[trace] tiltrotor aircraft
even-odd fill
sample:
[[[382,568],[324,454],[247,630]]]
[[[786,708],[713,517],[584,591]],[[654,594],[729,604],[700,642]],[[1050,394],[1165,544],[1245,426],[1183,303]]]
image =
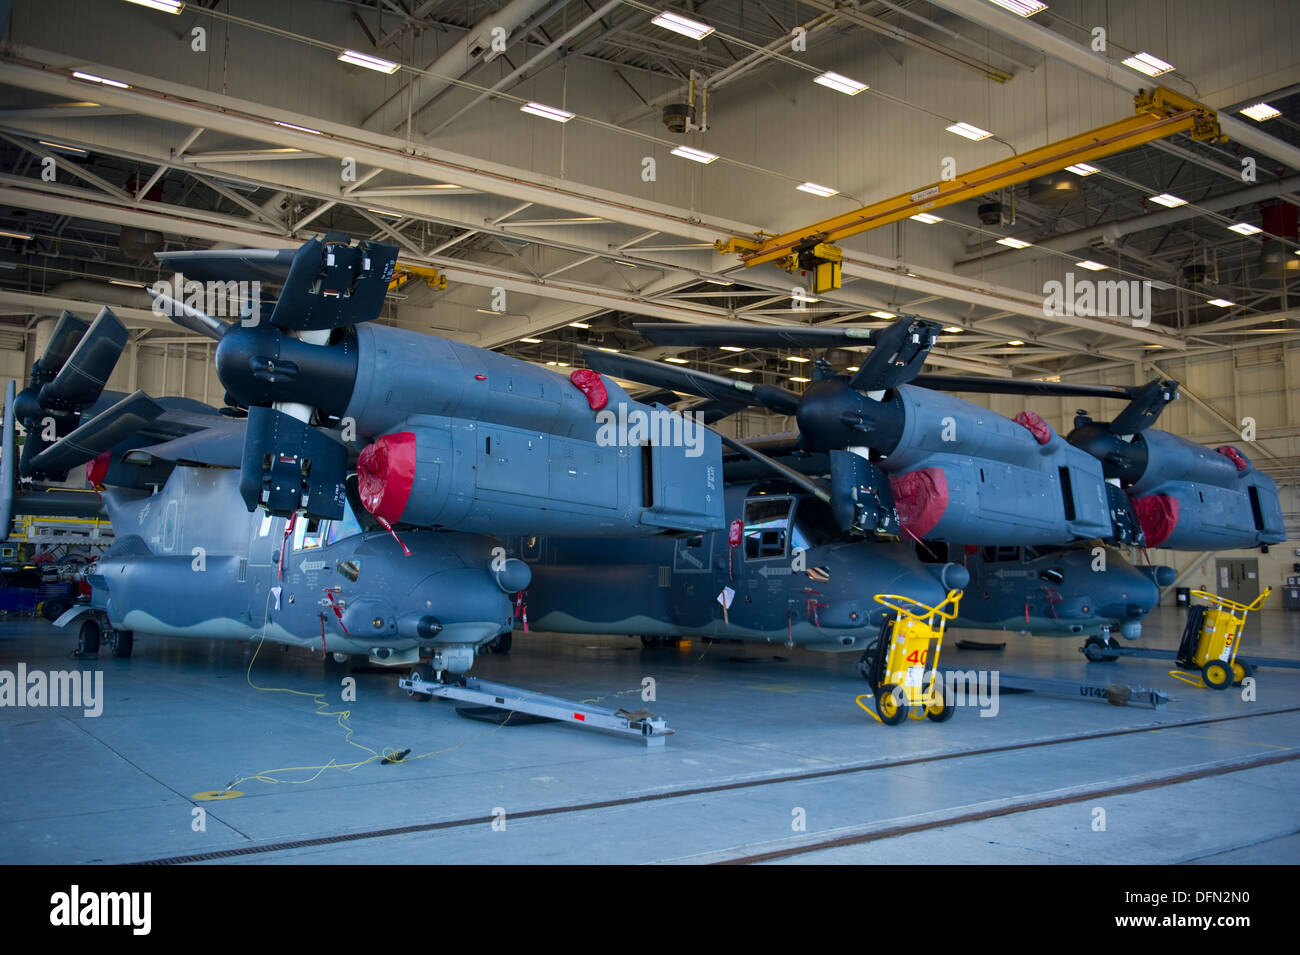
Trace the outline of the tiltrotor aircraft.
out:
[[[853,376],[836,375],[827,361],[819,360],[813,381],[802,395],[772,385],[760,385],[626,355],[583,350],[588,365],[597,371],[702,398],[726,411],[754,405],[797,418],[798,434],[790,449],[828,453],[833,503],[843,525],[913,538],[1035,547],[1097,538],[1113,544],[1196,549],[1251,547],[1286,539],[1275,481],[1255,470],[1237,449],[1225,446],[1215,452],[1151,427],[1165,405],[1177,396],[1177,382],[1159,380],[1137,388],[959,378],[918,374],[939,327],[931,322],[902,319],[880,333],[853,327],[826,328],[637,324],[638,329],[656,345],[854,347],[868,338],[876,344]],[[1034,414],[1022,413],[1015,421],[937,390],[1106,397],[1128,400],[1125,409],[1110,423],[1097,423],[1081,413],[1067,441]]]

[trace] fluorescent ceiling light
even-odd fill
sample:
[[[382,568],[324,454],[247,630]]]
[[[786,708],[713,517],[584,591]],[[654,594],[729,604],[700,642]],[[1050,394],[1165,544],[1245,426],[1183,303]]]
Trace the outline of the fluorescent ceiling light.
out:
[[[690,159],[694,161],[706,164],[713,162],[719,157],[716,154],[686,146],[679,146],[671,150],[671,154]]]
[[[1021,249],[1029,247],[1033,244],[1013,237],[1004,237],[997,240],[997,244],[1003,245],[1013,249]]]
[[[573,118],[575,114],[561,109],[534,102],[529,102],[520,107],[521,111],[562,123],[567,122]]]
[[[274,121],[275,125],[290,129],[315,135],[321,135],[320,131],[315,129],[290,123],[279,121]]]
[[[592,326],[588,323],[587,323],[577,321],[569,323],[570,327],[573,327],[583,329],[588,329]]]
[[[1145,75],[1153,77],[1167,73],[1175,69],[1173,65],[1145,52],[1141,52],[1123,60],[1123,64]]]
[[[670,31],[689,37],[699,41],[713,32],[715,28],[670,11],[664,11],[652,19],[652,23]]]
[[[1022,17],[1029,17],[1047,8],[1047,4],[1043,3],[1038,0],[989,0],[994,4]]]
[[[838,194],[838,190],[810,182],[806,182],[801,185],[797,186],[797,190],[812,194],[821,197],[830,197]]]
[[[95,75],[81,72],[74,72],[73,77],[98,84],[125,89],[130,89],[129,85],[124,83]]]
[[[114,279],[110,279],[109,284],[128,287],[138,288],[142,288],[144,287],[142,283],[133,282],[124,280]]]
[[[1251,224],[1242,222],[1227,227],[1228,229],[1244,236],[1254,235],[1263,231],[1262,229]]]
[[[744,347],[736,346],[720,346],[721,350],[732,352],[742,352],[746,350]]]
[[[728,281],[715,279],[705,279],[708,283],[717,285],[722,286],[731,286],[734,284],[732,281]]]
[[[1169,208],[1174,208],[1186,204],[1187,200],[1178,197],[1167,193],[1149,197],[1150,201]]]
[[[523,343],[534,344],[538,344],[543,343],[543,340],[534,338],[521,338],[519,341]]]
[[[401,218],[403,214],[372,208],[368,208],[365,210],[373,214],[397,218]]]
[[[896,314],[883,310],[877,310],[869,313],[870,318],[871,317],[882,319],[893,319],[897,317]]]
[[[801,363],[806,363],[810,361],[810,359],[806,357],[800,356],[787,356],[786,360],[792,362]]]
[[[0,237],[4,237],[27,241],[33,238],[32,234],[5,230],[0,230]]]
[[[1107,268],[1104,264],[1089,260],[1083,260],[1075,263],[1076,267],[1083,268],[1092,271],[1099,271],[1104,270]]]
[[[804,383],[808,383],[811,379],[803,377],[792,376],[788,380],[792,382]]]
[[[479,307],[474,310],[478,313],[490,315],[500,315],[505,313],[499,311],[486,309]]]
[[[618,350],[613,348],[602,346],[598,346],[598,350],[609,353],[617,354]]]
[[[1066,167],[1066,170],[1080,176],[1087,176],[1099,172],[1098,168],[1086,163],[1078,163]]]
[[[1230,307],[1235,305],[1237,303],[1221,298],[1217,298],[1209,300],[1208,304],[1220,307]]]
[[[340,61],[390,75],[400,68],[397,63],[352,50],[345,50],[336,58]]]
[[[749,374],[753,373],[753,369],[744,368],[738,367],[734,367],[729,369],[730,372],[737,374]]]
[[[617,265],[634,268],[638,267],[636,263],[620,260],[615,260]]]
[[[78,147],[70,146],[50,141],[38,140],[39,144],[55,149],[64,151],[78,155],[88,155],[87,150]]]
[[[847,366],[845,371],[852,372],[856,372],[860,370],[860,366]]]
[[[814,82],[848,95],[855,95],[869,88],[867,84],[864,84],[835,72],[827,71],[814,78]]]
[[[959,122],[952,125],[947,126],[946,130],[955,134],[974,141],[980,141],[988,138],[993,135],[991,132],[980,128],[968,123],[963,122]]]
[[[956,326],[946,326],[943,328],[943,332],[956,334],[957,333],[961,333],[965,330],[963,328]]]
[[[670,356],[663,359],[666,362],[677,364],[686,364],[689,362],[685,359],[679,358],[674,356]]]
[[[1021,340],[1011,340],[1006,343],[1007,345],[1012,346],[1022,346],[1026,343]]]
[[[1240,110],[1239,112],[1258,122],[1261,122],[1281,116],[1281,112],[1266,102],[1261,102]]]
[[[927,224],[933,224],[944,221],[942,218],[928,213],[919,213],[909,217],[912,219]]]
[[[152,9],[172,14],[179,14],[184,7],[184,3],[179,0],[126,0],[129,2]]]

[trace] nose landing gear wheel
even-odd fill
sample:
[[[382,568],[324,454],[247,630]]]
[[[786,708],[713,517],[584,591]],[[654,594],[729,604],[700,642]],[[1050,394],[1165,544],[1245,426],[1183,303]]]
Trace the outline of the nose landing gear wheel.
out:
[[[101,633],[98,623],[92,618],[83,621],[79,633],[78,654],[84,656],[96,656],[99,649]]]
[[[126,659],[131,657],[133,650],[133,631],[125,630],[116,632],[112,654],[115,658]]]
[[[432,682],[432,673],[428,666],[421,664],[413,668],[409,675],[412,680],[419,680],[423,682]],[[432,699],[431,695],[413,690],[408,690],[407,693],[410,698],[418,702],[426,702]]]
[[[897,684],[883,684],[875,694],[877,715],[885,725],[897,725],[907,718],[907,710],[904,691]]]

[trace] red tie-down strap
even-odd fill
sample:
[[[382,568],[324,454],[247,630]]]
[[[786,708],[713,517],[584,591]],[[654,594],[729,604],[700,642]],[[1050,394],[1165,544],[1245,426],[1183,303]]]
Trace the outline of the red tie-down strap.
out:
[[[819,609],[824,609],[828,607],[828,603],[818,602],[817,597],[821,596],[820,592],[810,588],[804,588],[804,592],[809,595],[806,600],[806,605],[805,612],[806,616],[814,622],[818,629],[821,629],[818,614]]]
[[[1049,425],[1038,415],[1031,411],[1022,411],[1015,416],[1014,421],[1029,430],[1040,445],[1045,445],[1051,440],[1052,431]]]
[[[1232,460],[1238,471],[1243,471],[1248,470],[1251,466],[1250,462],[1239,450],[1232,446],[1224,446],[1217,447],[1216,452]]]
[[[324,591],[329,601],[329,605],[336,617],[340,627],[345,635],[349,633],[343,622],[343,614],[341,606],[335,601],[335,595],[342,588],[325,588]]]
[[[608,394],[599,374],[589,369],[580,369],[570,373],[569,380],[585,395],[592,410],[597,411],[604,409],[608,402]]]
[[[525,633],[529,633],[529,625],[524,591],[519,591],[516,596],[514,617],[522,621],[523,628]]]
[[[729,551],[728,549],[729,578],[734,581],[733,560],[734,549],[741,544],[743,537],[743,521],[739,519],[732,521],[729,527],[728,538]]]
[[[285,554],[288,542],[295,526],[297,515],[296,510],[290,517],[286,523],[285,531],[283,535],[278,564],[277,576],[277,580],[281,580],[282,576]]]
[[[388,521],[382,516],[375,514],[375,518],[381,525],[393,538],[398,543],[406,557],[410,557],[411,553]]]

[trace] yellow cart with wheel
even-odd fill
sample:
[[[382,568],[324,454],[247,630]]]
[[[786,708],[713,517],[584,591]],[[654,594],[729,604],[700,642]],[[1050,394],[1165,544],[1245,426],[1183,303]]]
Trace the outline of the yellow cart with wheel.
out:
[[[1182,670],[1170,670],[1170,675],[1192,685],[1202,685],[1214,689],[1224,689],[1231,684],[1239,684],[1254,672],[1250,664],[1237,656],[1248,612],[1261,610],[1271,593],[1271,588],[1267,586],[1251,604],[1241,604],[1202,590],[1193,590],[1191,594],[1209,600],[1213,606],[1198,605],[1191,608],[1175,661]],[[1198,671],[1202,683],[1194,682]]]
[[[897,725],[913,712],[916,719],[927,717],[936,722],[944,722],[953,716],[952,701],[947,698],[941,684],[936,691],[937,668],[942,638],[946,622],[955,620],[962,590],[951,590],[942,602],[932,607],[906,596],[890,594],[875,594],[874,599],[894,613],[888,616],[872,657],[866,665],[865,674],[873,689],[873,693],[859,696],[856,703],[868,712],[872,712],[863,701],[875,697],[875,716],[886,725]]]

